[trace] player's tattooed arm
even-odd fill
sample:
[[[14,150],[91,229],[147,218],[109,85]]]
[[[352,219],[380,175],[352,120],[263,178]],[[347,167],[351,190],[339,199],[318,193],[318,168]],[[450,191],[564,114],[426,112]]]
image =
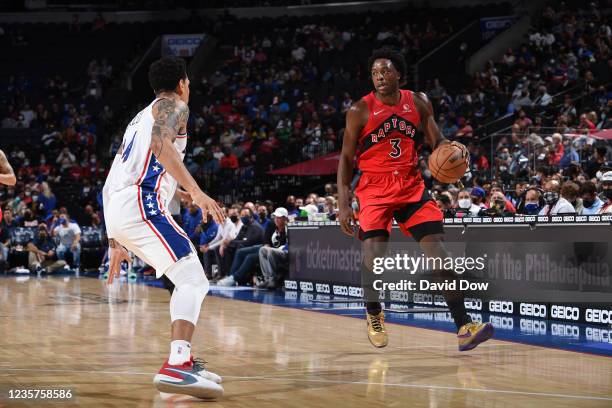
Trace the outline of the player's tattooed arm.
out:
[[[201,190],[197,183],[185,166],[173,143],[178,133],[185,130],[189,114],[189,110],[186,103],[176,98],[164,98],[154,104],[152,112],[155,120],[151,136],[151,150],[165,170],[182,186],[189,195],[193,203],[202,209],[204,220],[210,212],[217,223],[223,223],[225,217],[218,204]]]
[[[0,183],[7,185],[12,186],[16,184],[16,177],[14,171],[7,158],[4,152],[0,149]]]
[[[189,108],[183,101],[172,98],[165,98],[160,100],[153,106],[152,113],[155,120],[152,131],[151,147],[153,152],[158,158],[162,153],[164,148],[168,141],[172,144],[180,130],[185,129],[189,114]]]

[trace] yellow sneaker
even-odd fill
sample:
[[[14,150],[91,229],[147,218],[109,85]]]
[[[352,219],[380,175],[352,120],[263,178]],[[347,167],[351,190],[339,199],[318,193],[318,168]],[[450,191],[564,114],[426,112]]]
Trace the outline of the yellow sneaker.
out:
[[[367,322],[368,337],[370,341],[374,346],[379,348],[384,347],[388,344],[388,335],[387,335],[384,323],[384,314],[382,310],[379,314],[373,315],[366,312]]]
[[[471,322],[462,326],[457,333],[458,345],[459,351],[467,351],[473,349],[481,343],[489,339],[493,336],[494,330],[492,323],[483,323]]]

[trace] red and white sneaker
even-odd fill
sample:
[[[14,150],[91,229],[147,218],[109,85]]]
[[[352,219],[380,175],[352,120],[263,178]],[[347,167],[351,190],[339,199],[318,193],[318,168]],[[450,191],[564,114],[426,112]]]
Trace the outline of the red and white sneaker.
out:
[[[170,365],[167,360],[154,378],[154,384],[160,392],[178,394],[184,394],[203,399],[213,399],[220,398],[223,394],[223,388],[217,383],[205,377],[200,374],[203,368],[200,364],[195,364],[191,361],[185,363],[181,365]],[[208,374],[213,374],[207,372],[204,370]]]

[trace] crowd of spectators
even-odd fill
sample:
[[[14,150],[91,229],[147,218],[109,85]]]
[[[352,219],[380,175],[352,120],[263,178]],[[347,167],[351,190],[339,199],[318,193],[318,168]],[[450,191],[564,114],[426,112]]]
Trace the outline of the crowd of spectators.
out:
[[[261,287],[276,287],[287,264],[287,223],[295,219],[336,220],[337,198],[332,184],[303,198],[291,196],[279,207],[270,201],[235,202],[249,197],[262,198],[255,188],[266,180],[268,170],[337,151],[341,145],[345,111],[361,96],[370,91],[366,60],[373,49],[388,46],[399,49],[411,63],[455,32],[465,21],[446,13],[409,12],[382,18],[375,14],[296,19],[291,18],[240,20],[241,30],[225,30],[236,25],[235,19],[225,16],[214,27],[221,35],[220,50],[226,50],[218,69],[192,84],[191,116],[189,122],[190,141],[185,163],[201,184],[223,191],[242,183],[252,183],[254,191],[225,199],[226,222],[219,226],[211,219],[202,221],[201,210],[184,202],[178,219],[198,249],[207,274],[221,285],[252,283]],[[471,156],[470,170],[462,180],[468,188],[437,184],[427,168],[427,150],[423,154],[420,166],[427,185],[443,212],[449,217],[567,213],[586,214],[610,212],[612,148],[591,136],[599,130],[610,128],[611,31],[607,15],[596,6],[580,6],[572,1],[546,9],[522,46],[508,50],[499,61],[489,62],[483,71],[476,73],[460,92],[445,89],[443,77],[426,85],[442,132],[448,138],[466,143]],[[0,248],[4,268],[24,266],[33,272],[82,267],[82,241],[90,230],[104,228],[97,197],[106,174],[106,152],[115,153],[121,140],[104,135],[103,129],[118,128],[120,117],[105,103],[107,83],[116,73],[106,59],[89,62],[84,82],[75,83],[72,78],[57,76],[36,80],[21,76],[8,77],[0,94],[0,127],[7,129],[42,129],[41,145],[15,145],[5,151],[17,174],[18,182],[14,187],[0,187],[0,203],[5,215],[0,227]],[[482,125],[510,113],[514,119],[505,133],[483,140],[478,131]],[[76,196],[65,196],[66,185],[76,189]],[[96,19],[96,30],[104,30],[104,20]],[[73,205],[80,209],[72,218]]]

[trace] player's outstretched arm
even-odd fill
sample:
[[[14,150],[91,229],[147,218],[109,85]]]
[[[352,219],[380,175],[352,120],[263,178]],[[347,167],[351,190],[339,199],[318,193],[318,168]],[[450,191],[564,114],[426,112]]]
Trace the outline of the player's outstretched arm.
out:
[[[202,209],[204,220],[209,212],[218,223],[223,223],[224,215],[216,202],[201,190],[194,179],[184,165],[180,156],[173,144],[179,131],[186,128],[189,111],[187,104],[176,98],[165,98],[158,101],[153,107],[152,113],[155,120],[152,130],[151,145],[151,150],[165,169],[189,194],[195,205]]]
[[[7,185],[12,186],[16,184],[16,177],[13,169],[8,160],[6,156],[2,150],[0,150],[0,183]]]
[[[359,101],[348,110],[346,116],[346,124],[343,139],[342,149],[339,161],[339,165],[337,175],[339,218],[342,231],[348,235],[354,235],[354,231],[355,219],[350,205],[351,197],[351,188],[350,186],[353,175],[355,153],[360,132],[367,120],[367,107],[363,101]]]

